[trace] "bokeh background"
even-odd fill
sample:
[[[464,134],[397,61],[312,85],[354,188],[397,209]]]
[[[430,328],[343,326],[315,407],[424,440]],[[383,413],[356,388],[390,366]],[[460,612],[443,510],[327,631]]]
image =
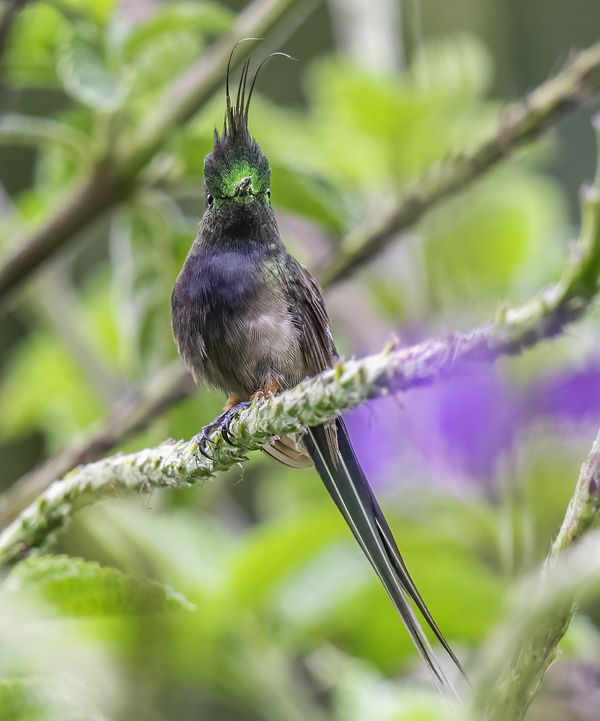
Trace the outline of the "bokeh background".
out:
[[[11,570],[0,593],[0,720],[99,719],[249,721],[429,721],[456,718],[431,685],[390,603],[313,472],[290,472],[258,456],[198,488],[106,501],[83,512],[52,547],[59,556]],[[573,52],[598,41],[600,10],[598,0],[333,0],[293,3],[283,22],[252,49],[256,61],[274,49],[292,53],[297,63],[275,58],[261,75],[250,128],[272,164],[272,196],[283,235],[292,252],[312,269],[337,254],[342,236],[392,205],[429,166],[480,140],[493,128],[502,107],[560,69]],[[469,669],[503,615],[510,584],[544,559],[600,420],[599,316],[597,309],[562,337],[515,358],[351,412],[348,420],[359,454],[389,517],[414,578],[445,634]],[[130,197],[99,217],[0,307],[0,488],[7,494],[24,474],[99,426],[116,403],[135,394],[176,357],[169,326],[169,294],[203,211],[202,161],[224,112],[222,91],[168,137]],[[31,227],[44,222],[95,160],[117,144],[133,142],[143,119],[159,108],[163,90],[229,28],[245,3],[156,0],[33,0],[21,3],[0,56],[0,250],[6,255]],[[578,187],[594,175],[596,152],[590,118],[599,103],[592,101],[562,119],[548,135],[516,153],[467,190],[436,208],[374,261],[326,293],[337,344],[346,356],[378,351],[392,335],[407,342],[489,321],[503,301],[519,302],[558,277],[579,225]],[[576,617],[529,716],[531,720],[596,720],[600,693],[600,614],[591,606]],[[168,438],[189,438],[217,413],[223,399],[204,389],[154,415],[148,427],[119,444],[115,450],[137,450]]]

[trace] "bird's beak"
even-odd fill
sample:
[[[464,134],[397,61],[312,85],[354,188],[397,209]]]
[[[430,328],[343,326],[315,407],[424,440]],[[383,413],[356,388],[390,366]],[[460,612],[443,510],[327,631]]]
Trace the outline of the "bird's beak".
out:
[[[235,189],[235,196],[244,197],[252,194],[252,176],[246,176],[239,181]]]

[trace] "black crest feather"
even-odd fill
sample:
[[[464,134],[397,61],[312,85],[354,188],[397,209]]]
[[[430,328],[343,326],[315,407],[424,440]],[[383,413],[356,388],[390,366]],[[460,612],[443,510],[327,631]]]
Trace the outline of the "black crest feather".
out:
[[[260,176],[266,179],[264,184],[268,184],[270,173],[268,161],[249,132],[248,123],[249,112],[254,89],[261,71],[266,63],[273,57],[279,55],[292,59],[292,57],[282,52],[273,52],[260,62],[250,82],[250,57],[243,62],[234,102],[232,98],[230,80],[232,60],[239,42],[232,48],[227,64],[225,88],[225,114],[222,135],[215,128],[214,135],[214,146],[211,153],[206,156],[204,165],[206,185],[214,195],[228,195],[221,185],[221,179],[231,165],[243,159],[256,169]],[[255,40],[255,38],[247,38],[244,40]]]
[[[235,44],[229,56],[226,73],[226,108],[222,138],[238,135],[249,135],[248,124],[249,111],[252,97],[256,82],[264,65],[274,56],[280,56],[295,60],[289,54],[279,51],[271,53],[260,62],[249,85],[248,81],[250,58],[244,61],[237,90],[235,104],[231,101],[230,86],[230,75],[232,58],[239,43]],[[250,40],[254,38],[246,38]]]

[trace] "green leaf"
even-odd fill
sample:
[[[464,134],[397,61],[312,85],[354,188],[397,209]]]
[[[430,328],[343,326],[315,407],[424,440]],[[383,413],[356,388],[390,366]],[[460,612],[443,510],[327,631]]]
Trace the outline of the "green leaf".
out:
[[[8,41],[7,56],[5,60],[6,73],[12,82],[22,84],[57,84],[56,61],[59,48],[64,38],[72,34],[74,24],[78,24],[78,33],[83,26],[88,29],[99,28],[107,23],[112,13],[116,0],[61,0],[61,3],[39,2],[30,2],[18,13]]]
[[[144,509],[140,499],[109,501],[83,515],[87,533],[91,535],[114,562],[134,573],[149,562],[156,571],[156,576],[180,588],[196,599],[212,593],[213,589],[220,588],[228,571],[229,560],[237,542],[229,530],[217,521],[207,516],[200,516],[195,512],[176,511],[153,513]],[[207,487],[202,490],[202,496],[210,491]],[[153,500],[151,496],[146,502],[152,505]]]
[[[60,47],[57,69],[66,92],[75,99],[100,112],[113,113],[121,107],[129,91],[129,84],[123,76],[118,76],[115,68],[111,66],[107,48],[100,36],[89,33],[84,34],[79,27],[78,32],[72,32]]]
[[[129,64],[129,68],[132,75],[132,94],[138,103],[136,109],[139,116],[150,109],[156,97],[163,89],[167,85],[194,61],[199,57],[202,49],[202,38],[197,34],[181,32],[158,36],[154,41],[141,47]]]
[[[338,234],[342,233],[345,228],[345,219],[344,208],[339,198],[332,187],[297,169],[293,169],[273,163],[271,167],[272,171],[272,199],[275,206],[287,209],[307,218],[313,219]]]
[[[107,23],[111,17],[117,0],[61,0],[60,5],[65,14],[71,13],[77,16],[93,22],[99,25],[103,25]]]
[[[563,223],[564,201],[553,182],[529,171],[506,168],[435,210],[424,220],[426,270],[430,289],[435,303],[446,308],[453,301],[463,305],[471,299],[493,298],[494,305],[510,291],[511,287],[527,269],[527,277],[538,280],[539,267],[546,268],[545,258],[554,254],[558,239],[555,229]]]
[[[37,721],[46,718],[39,701],[36,697],[32,680],[16,678],[0,679],[0,721]]]
[[[214,3],[204,2],[178,2],[172,1],[161,6],[159,10],[153,14],[151,18],[131,32],[123,48],[124,57],[129,60],[142,49],[171,34],[183,32],[197,36],[200,31],[209,32],[220,32],[228,29],[232,23],[233,14],[225,8]]]
[[[14,592],[39,595],[42,599],[61,613],[73,616],[108,615],[139,613],[153,613],[178,610],[190,610],[194,607],[182,596],[171,589],[153,581],[142,580],[126,575],[115,569],[103,567],[94,562],[63,556],[38,556],[23,561],[12,570],[6,581],[7,590]]]
[[[127,366],[139,374],[143,369],[160,367],[165,361],[173,356],[173,345],[170,330],[169,306],[165,301],[169,296],[178,271],[174,263],[173,250],[173,235],[181,221],[176,217],[169,197],[155,192],[138,196],[135,205],[123,208],[115,217],[110,237],[111,259],[113,263],[113,296],[118,306],[118,324],[122,356]]]
[[[258,526],[245,540],[231,566],[230,587],[228,594],[236,598],[245,598],[247,606],[259,605],[272,598],[286,578],[291,578],[328,544],[345,532],[343,521],[330,508],[323,511],[305,509],[303,513],[293,518],[287,518]]]
[[[45,3],[36,2],[27,4],[18,15],[10,34],[5,62],[8,77],[12,82],[21,84],[34,83],[56,84],[55,64],[54,60],[57,46],[67,29],[67,22],[57,9]]]
[[[87,427],[105,412],[104,403],[88,382],[84,373],[58,339],[52,335],[34,334],[16,347],[9,360],[0,385],[0,402],[3,412],[0,416],[0,434],[12,435],[27,429],[44,427],[51,449],[55,449],[70,440],[83,428]]]
[[[14,114],[8,114],[0,117],[0,143],[18,143],[36,145],[49,142],[58,144],[80,155],[85,155],[88,151],[87,137],[77,130],[63,123],[47,118]]]

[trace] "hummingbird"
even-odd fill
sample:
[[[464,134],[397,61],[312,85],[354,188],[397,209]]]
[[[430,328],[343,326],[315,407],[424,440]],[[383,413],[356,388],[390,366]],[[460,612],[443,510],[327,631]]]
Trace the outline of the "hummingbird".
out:
[[[197,383],[207,383],[222,391],[227,399],[224,412],[198,435],[199,450],[207,456],[210,433],[220,427],[226,439],[231,419],[254,399],[287,390],[307,378],[332,368],[338,358],[322,293],[314,277],[287,251],[280,234],[271,201],[269,162],[249,132],[248,119],[253,91],[265,57],[248,83],[250,60],[244,61],[234,103],[230,96],[231,51],[225,82],[225,118],[221,135],[215,128],[213,148],[204,161],[205,208],[197,234],[172,291],[172,330],[179,354]],[[395,606],[413,642],[439,686],[452,689],[412,607],[412,602],[461,673],[461,665],[433,618],[414,583],[399,550],[390,527],[360,465],[343,419],[339,418],[308,428],[298,437],[279,437],[262,450],[274,459],[292,468],[314,467]]]

